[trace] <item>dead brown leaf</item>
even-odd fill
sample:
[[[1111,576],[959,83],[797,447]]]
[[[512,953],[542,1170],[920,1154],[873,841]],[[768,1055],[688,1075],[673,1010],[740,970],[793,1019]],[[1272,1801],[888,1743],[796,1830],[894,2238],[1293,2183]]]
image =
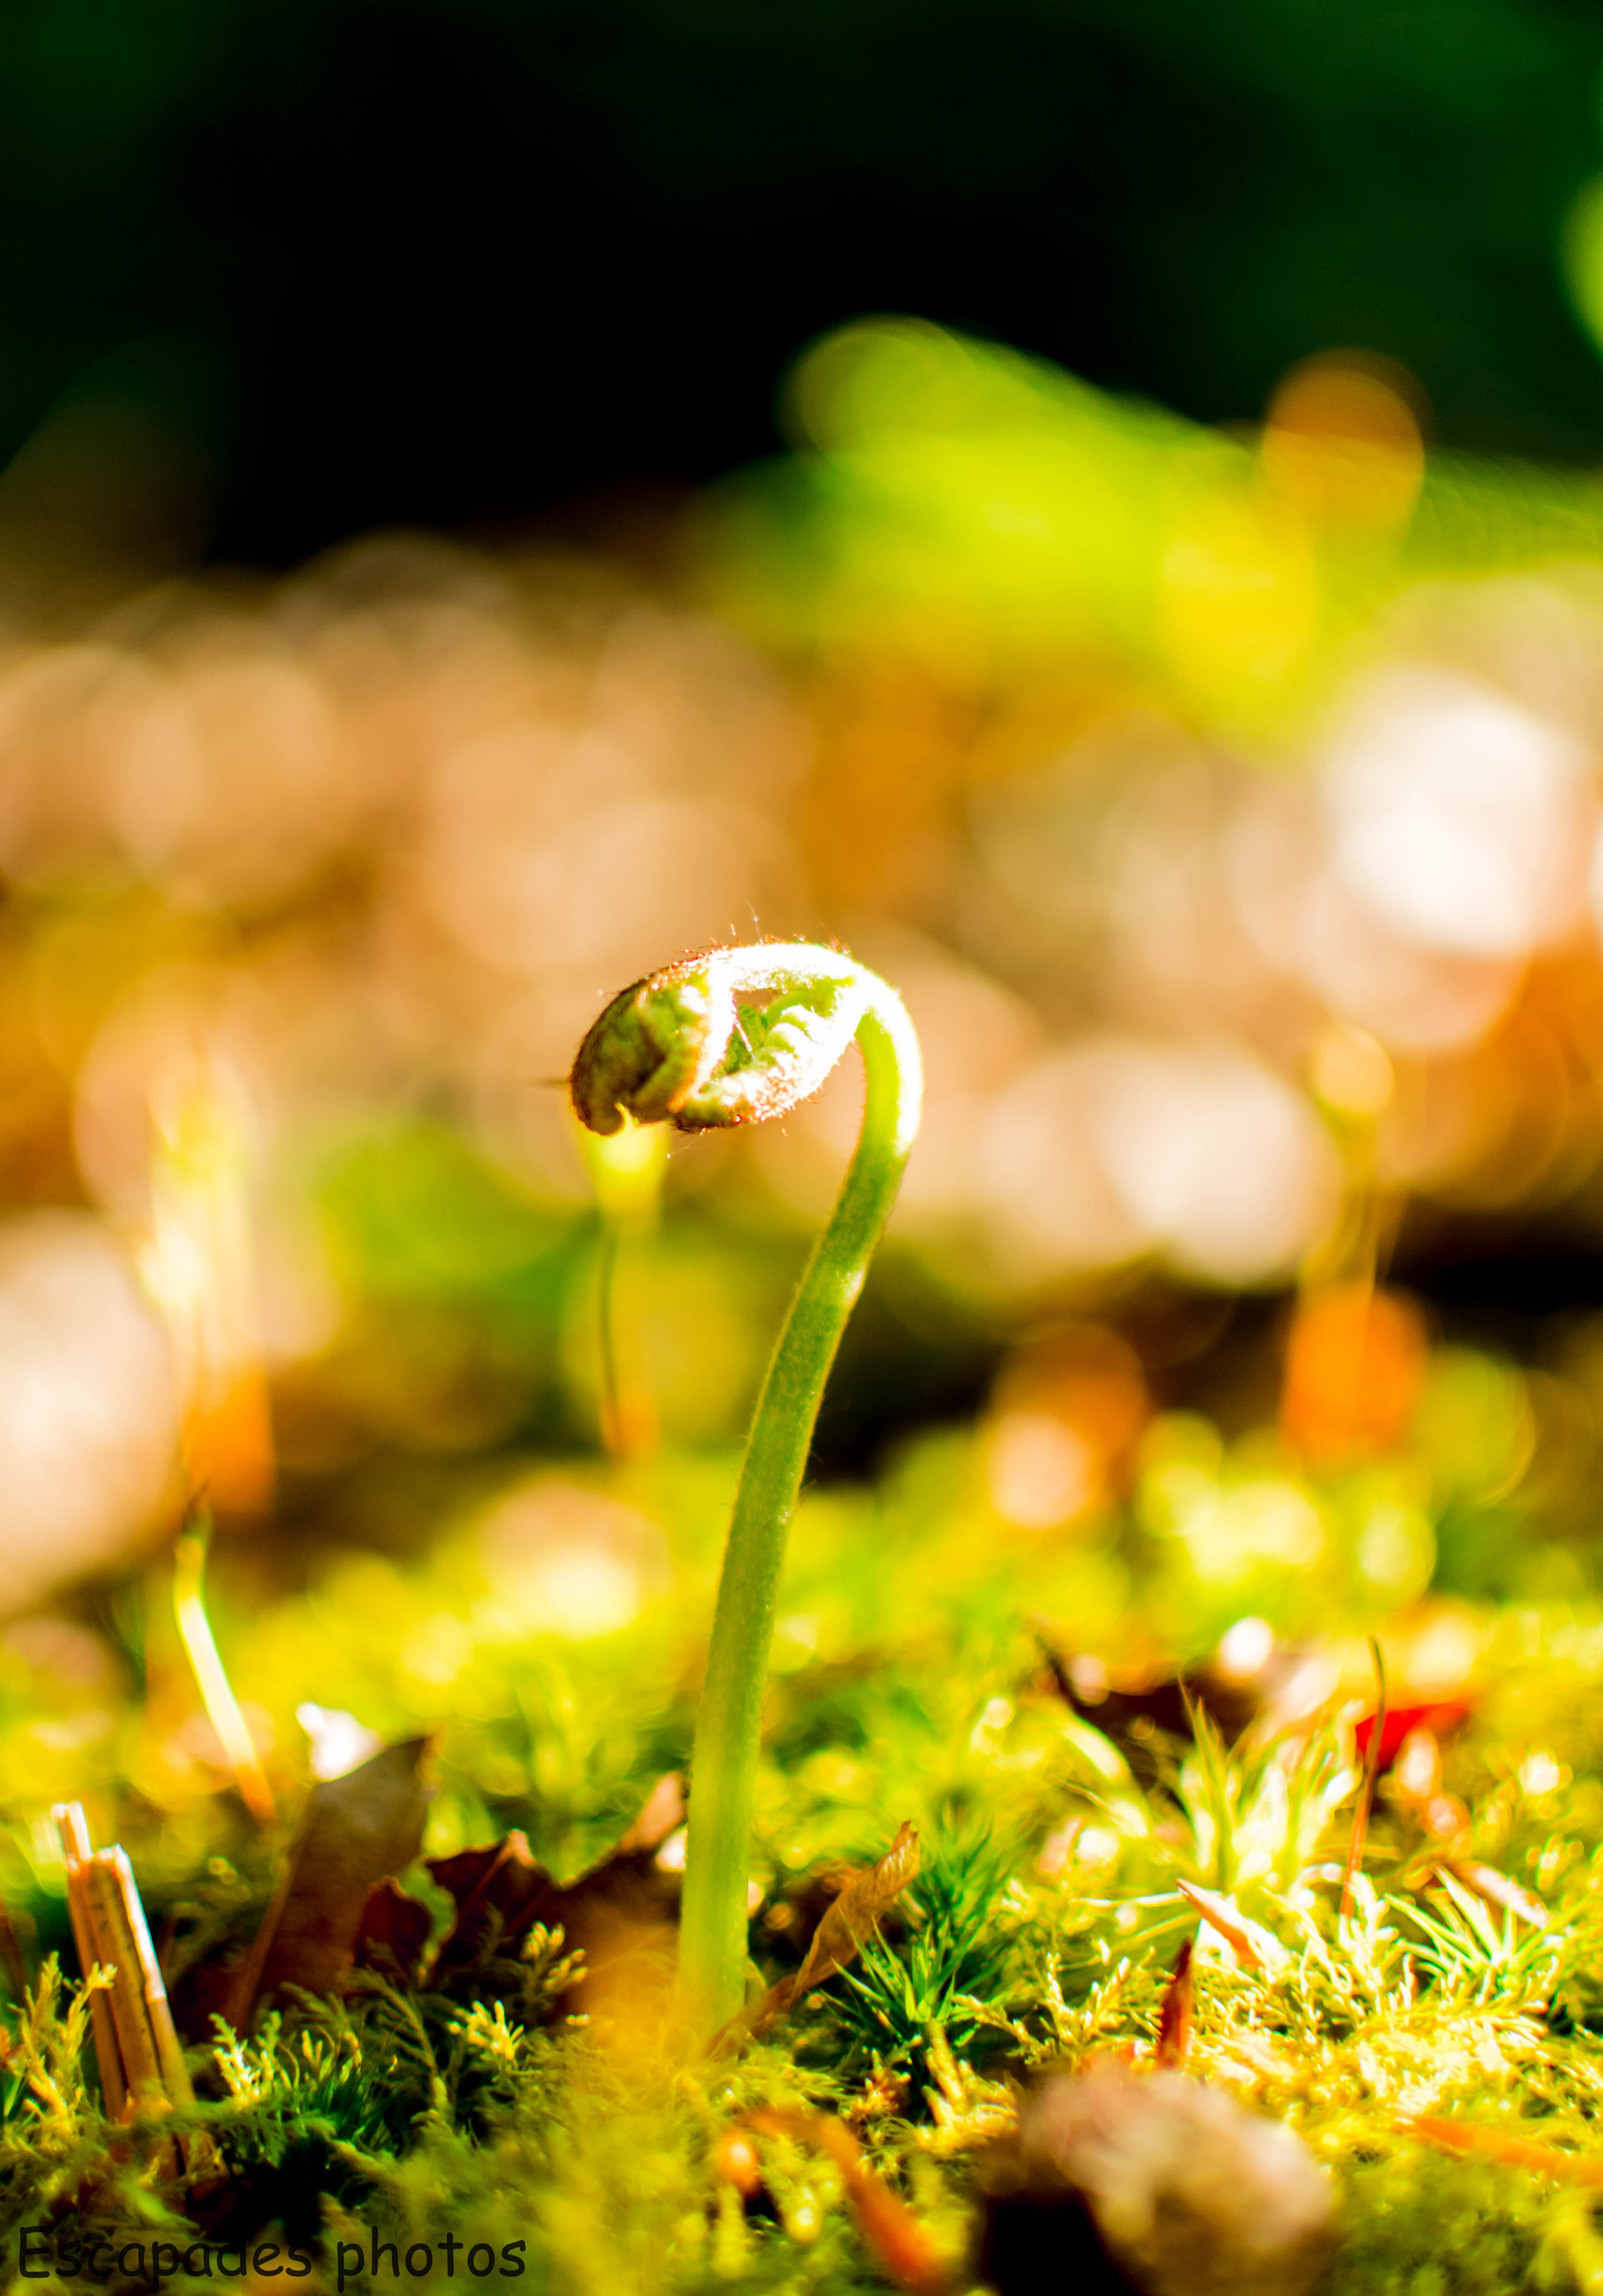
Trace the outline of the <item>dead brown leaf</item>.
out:
[[[428,1906],[399,1888],[395,1880],[386,1877],[369,1890],[353,1943],[352,1958],[356,1967],[373,1970],[381,1975],[413,1981],[432,1932],[432,1922]]]
[[[670,1771],[659,1779],[638,1814],[620,1840],[613,1856],[624,1856],[642,1852],[654,1855],[686,1819],[686,1805],[682,1780],[678,1773]]]
[[[1285,1948],[1270,1932],[1244,1915],[1232,1899],[1182,1879],[1177,1879],[1176,1889],[1209,1926],[1227,1941],[1242,1968],[1274,1976],[1279,1974],[1290,1958]]]
[[[235,1986],[231,2022],[243,2030],[256,2002],[291,1983],[317,1993],[334,1990],[353,1955],[370,1893],[377,1882],[399,1874],[418,1853],[430,1791],[422,1772],[430,1741],[419,1738],[390,1747],[341,1777],[314,1786],[287,1857],[279,1887]]]
[[[857,1874],[843,1889],[822,1917],[801,1968],[772,1987],[743,2020],[753,2033],[764,2032],[796,2003],[851,1962],[897,1896],[916,1878],[919,1868],[918,1835],[910,1822],[904,1821],[889,1849],[875,1865]]]
[[[475,1965],[485,1954],[503,1943],[514,1943],[536,1918],[540,1895],[553,1887],[549,1874],[534,1860],[522,1830],[513,1830],[497,1843],[425,1861],[432,1878],[455,1899],[457,1915],[436,1957],[431,1980],[436,1987],[447,1983],[452,1973]]]
[[[564,1999],[569,2007],[594,2011],[612,1964],[667,1945],[676,1919],[679,1877],[659,1868],[656,1856],[662,1843],[684,1819],[681,1781],[671,1772],[660,1781],[615,1849],[569,1884],[559,1883],[532,1857],[522,1833],[514,1831],[497,1844],[428,1862],[432,1875],[457,1902],[457,1917],[425,1979],[431,1988],[448,1990],[489,1957],[515,1946],[535,1923],[563,1931],[566,1948],[584,1955],[584,1973]]]

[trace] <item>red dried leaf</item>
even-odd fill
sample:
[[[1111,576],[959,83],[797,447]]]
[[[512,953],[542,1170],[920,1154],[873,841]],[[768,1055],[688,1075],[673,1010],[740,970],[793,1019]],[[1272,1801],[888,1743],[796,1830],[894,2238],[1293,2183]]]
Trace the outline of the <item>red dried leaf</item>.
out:
[[[1388,1773],[1410,1732],[1419,1728],[1431,1729],[1439,1738],[1451,1735],[1469,1719],[1472,1709],[1462,1702],[1452,1702],[1397,1708],[1387,1706],[1381,1731],[1377,1775]],[[1360,1762],[1367,1762],[1376,1717],[1372,1714],[1357,1723],[1354,1732],[1355,1745]]]

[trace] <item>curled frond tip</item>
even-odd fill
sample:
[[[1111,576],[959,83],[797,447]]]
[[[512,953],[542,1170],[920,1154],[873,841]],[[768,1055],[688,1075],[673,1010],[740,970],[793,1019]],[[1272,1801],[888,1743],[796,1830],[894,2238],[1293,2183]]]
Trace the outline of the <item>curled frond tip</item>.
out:
[[[616,1133],[626,1115],[641,1124],[667,1121],[690,1132],[783,1115],[818,1089],[845,1050],[877,985],[872,975],[840,953],[813,945],[777,943],[717,949],[654,972],[623,991],[602,1013],[580,1046],[570,1080],[573,1104],[585,1126],[600,1134]]]

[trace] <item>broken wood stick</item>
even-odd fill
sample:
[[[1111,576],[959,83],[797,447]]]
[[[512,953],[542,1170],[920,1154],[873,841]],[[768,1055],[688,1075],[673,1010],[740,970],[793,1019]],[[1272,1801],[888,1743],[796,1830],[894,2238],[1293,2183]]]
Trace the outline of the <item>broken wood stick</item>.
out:
[[[89,1910],[85,1869],[92,1853],[86,1821],[80,1803],[56,1804],[51,1812],[62,1842],[66,1873],[68,1909],[83,1979],[87,1985],[96,1966],[105,1963]],[[105,1989],[96,1988],[90,1995],[91,2028],[105,2112],[113,2120],[125,2118],[128,2099],[111,2003]]]
[[[136,2109],[167,2109],[193,2103],[193,2089],[130,1861],[119,1846],[94,1850],[81,1805],[67,1803],[54,1812],[65,1854],[70,1914],[86,1980],[97,1964],[111,1973],[111,1984],[91,1997],[92,2025],[108,2114],[127,2120]]]

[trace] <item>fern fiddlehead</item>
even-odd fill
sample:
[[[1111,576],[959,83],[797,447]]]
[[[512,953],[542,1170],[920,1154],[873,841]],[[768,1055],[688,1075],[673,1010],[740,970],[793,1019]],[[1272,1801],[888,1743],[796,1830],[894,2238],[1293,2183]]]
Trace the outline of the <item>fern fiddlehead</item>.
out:
[[[892,1205],[918,1126],[922,1085],[918,1041],[898,996],[875,974],[838,951],[804,943],[719,948],[652,974],[615,997],[586,1036],[570,1079],[574,1106],[584,1124],[601,1134],[617,1132],[626,1118],[694,1131],[779,1117],[816,1091],[855,1038],[862,1057],[867,1087],[859,1139],[834,1209],[803,1272],[770,1359],[752,1421],[728,1536],[694,1752],[680,1948],[681,1997],[697,2023],[722,2024],[740,2008],[744,1988],[747,1874],[767,1661],[785,1542],[829,1369]]]

